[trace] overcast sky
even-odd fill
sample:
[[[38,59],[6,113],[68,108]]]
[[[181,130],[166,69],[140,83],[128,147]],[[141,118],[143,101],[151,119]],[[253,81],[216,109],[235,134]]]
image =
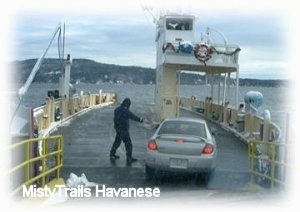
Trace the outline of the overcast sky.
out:
[[[11,14],[10,25],[10,35],[8,52],[9,60],[21,60],[40,57],[47,46],[56,27],[60,23],[66,23],[65,54],[71,54],[71,58],[84,58],[94,60],[98,62],[122,65],[132,65],[155,68],[155,28],[152,15],[141,7],[147,6],[152,9],[151,13],[156,17],[160,11],[171,11],[194,14],[197,18],[196,31],[196,39],[200,40],[200,33],[205,31],[207,26],[222,32],[226,37],[229,44],[236,44],[241,47],[240,58],[240,78],[276,79],[291,79],[289,55],[290,51],[286,47],[292,42],[289,24],[291,14],[286,8],[266,1],[260,3],[253,1],[241,1],[244,3],[238,3],[222,1],[213,1],[209,4],[200,4],[201,1],[185,0],[183,4],[173,0],[173,4],[162,1],[124,1],[120,0],[114,1],[87,1],[65,1],[64,5],[31,3],[19,5],[17,9]],[[57,58],[57,40],[55,40],[46,57]],[[284,1],[293,9],[293,1]],[[216,34],[214,38],[222,42],[221,37]]]

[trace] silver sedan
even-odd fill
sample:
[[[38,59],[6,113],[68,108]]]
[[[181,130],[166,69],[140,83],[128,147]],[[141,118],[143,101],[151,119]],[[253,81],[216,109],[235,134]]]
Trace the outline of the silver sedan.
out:
[[[161,123],[149,141],[147,148],[145,169],[147,178],[153,178],[158,171],[178,172],[189,173],[197,173],[206,174],[207,178],[214,170],[216,165],[217,149],[215,138],[208,127],[206,121],[202,119],[179,117],[181,118],[175,118],[167,119]]]

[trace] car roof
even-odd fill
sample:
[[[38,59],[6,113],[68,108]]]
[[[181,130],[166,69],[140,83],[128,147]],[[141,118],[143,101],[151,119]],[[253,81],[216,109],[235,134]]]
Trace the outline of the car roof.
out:
[[[167,118],[163,121],[189,121],[202,123],[206,123],[206,121],[204,119],[200,118],[183,117],[182,117],[178,117],[174,118]]]

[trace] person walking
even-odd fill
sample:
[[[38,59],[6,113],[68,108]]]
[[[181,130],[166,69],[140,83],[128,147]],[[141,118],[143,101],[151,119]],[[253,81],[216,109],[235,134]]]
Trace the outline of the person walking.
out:
[[[131,165],[131,163],[137,161],[137,159],[132,157],[132,144],[129,131],[129,121],[130,119],[134,121],[141,122],[145,121],[144,120],[144,119],[137,116],[129,110],[131,103],[131,102],[130,98],[125,98],[121,104],[121,105],[117,107],[114,111],[114,127],[116,131],[116,134],[115,139],[110,151],[110,161],[114,164],[116,159],[119,159],[119,156],[115,154],[121,143],[123,141],[125,146],[126,152],[126,159],[127,165]]]

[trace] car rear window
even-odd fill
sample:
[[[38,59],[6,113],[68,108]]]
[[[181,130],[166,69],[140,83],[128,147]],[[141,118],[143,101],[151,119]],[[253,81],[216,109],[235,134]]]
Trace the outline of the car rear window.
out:
[[[188,135],[199,136],[205,138],[207,137],[205,127],[206,126],[202,123],[185,121],[167,121],[163,123],[158,133],[159,135],[164,134],[181,134]]]

